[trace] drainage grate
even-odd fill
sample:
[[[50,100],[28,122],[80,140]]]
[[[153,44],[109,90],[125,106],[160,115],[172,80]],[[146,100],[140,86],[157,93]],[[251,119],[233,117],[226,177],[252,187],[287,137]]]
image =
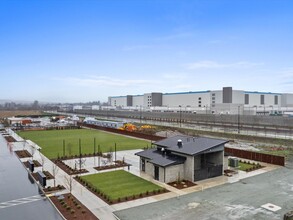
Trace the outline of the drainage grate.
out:
[[[281,209],[282,208],[278,206],[271,203],[268,203],[261,206],[261,207],[270,211],[275,212]]]

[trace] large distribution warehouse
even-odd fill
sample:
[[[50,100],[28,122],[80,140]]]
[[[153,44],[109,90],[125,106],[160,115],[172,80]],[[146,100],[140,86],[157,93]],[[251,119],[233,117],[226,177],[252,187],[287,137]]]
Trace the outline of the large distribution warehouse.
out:
[[[241,111],[248,110],[257,112],[258,110],[262,112],[276,111],[280,111],[281,109],[293,107],[293,94],[286,94],[266,92],[247,91],[239,90],[233,90],[232,87],[223,87],[222,90],[195,91],[175,93],[157,93],[159,92],[146,93],[142,95],[115,96],[109,97],[109,105],[113,107],[124,109],[140,109],[138,108],[151,109],[154,111],[164,111],[180,109],[180,111],[201,111],[210,110],[216,113],[233,113]]]

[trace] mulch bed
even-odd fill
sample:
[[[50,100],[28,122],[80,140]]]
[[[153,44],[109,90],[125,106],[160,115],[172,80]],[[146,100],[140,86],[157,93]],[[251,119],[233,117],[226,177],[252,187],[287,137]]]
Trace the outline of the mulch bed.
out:
[[[75,175],[83,173],[85,173],[89,172],[89,171],[85,169],[80,169],[82,170],[76,169],[76,170],[71,168],[71,167],[65,164],[62,160],[58,159],[52,161],[61,169],[65,172],[70,175]]]
[[[77,181],[98,197],[110,205],[129,201],[147,197],[155,195],[163,194],[164,193],[169,192],[167,189],[163,188],[163,189],[151,191],[146,193],[142,193],[138,195],[135,195],[129,196],[115,200],[110,200],[106,194],[104,194],[95,188],[93,188],[86,183],[86,182],[81,180],[79,176],[77,176],[73,178]]]
[[[69,194],[64,194],[64,199],[60,200],[55,196],[50,197],[50,199],[54,204],[57,208],[67,220],[80,220],[84,219],[89,220],[98,220],[98,218],[85,206],[76,198],[73,195]]]
[[[32,157],[32,155],[26,150],[17,150],[19,151],[15,151],[15,154],[20,158]]]
[[[34,167],[41,167],[41,165],[37,160],[33,160],[34,164]],[[24,161],[26,162],[23,162],[26,167],[29,168],[28,163],[28,161]]]
[[[66,188],[62,185],[58,185],[54,187],[53,185],[53,187],[49,186],[45,188],[43,188],[44,192],[49,193],[65,189]]]
[[[58,157],[57,159],[52,159],[55,160],[65,160],[76,159],[90,157],[95,157],[99,156],[104,158],[108,158],[108,155],[107,154],[99,153],[97,152],[95,155],[94,153],[82,154],[81,156],[79,155],[63,156]]]
[[[93,168],[99,171],[104,170],[118,168],[123,167],[130,166],[130,164],[128,164],[122,161],[118,160],[117,161],[113,161],[116,163],[112,165],[108,165],[95,167]]]
[[[52,179],[54,179],[53,175],[48,171],[43,171],[44,175],[45,175],[47,180]],[[36,173],[32,173],[32,175],[35,179],[36,180],[38,181],[38,174]]]
[[[167,184],[178,189],[184,189],[190,187],[198,185],[190,181],[186,180],[182,180],[180,181],[175,181]]]
[[[237,173],[236,171],[227,169],[225,170],[224,171],[224,175],[230,177]]]
[[[4,136],[4,138],[5,138],[7,142],[18,142],[11,136]]]

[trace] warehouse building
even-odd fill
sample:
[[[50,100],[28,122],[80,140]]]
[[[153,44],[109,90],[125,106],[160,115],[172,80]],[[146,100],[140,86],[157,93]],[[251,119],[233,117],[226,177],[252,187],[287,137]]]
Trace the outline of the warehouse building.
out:
[[[279,111],[283,108],[293,107],[293,94],[286,94],[266,92],[235,90],[231,87],[223,87],[222,90],[195,91],[175,93],[146,93],[142,95],[113,96],[109,98],[109,104],[110,106],[122,109],[137,110],[140,108],[146,109],[150,109],[153,111],[180,111],[188,111],[193,112],[210,111],[214,113],[219,113],[232,114],[241,111],[251,111],[258,112],[258,110],[262,112]]]

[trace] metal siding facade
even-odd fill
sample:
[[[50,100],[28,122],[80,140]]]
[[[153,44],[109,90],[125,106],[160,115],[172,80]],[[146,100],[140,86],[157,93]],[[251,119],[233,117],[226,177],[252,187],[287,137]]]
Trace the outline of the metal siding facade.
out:
[[[232,87],[223,87],[223,103],[232,103]]]

